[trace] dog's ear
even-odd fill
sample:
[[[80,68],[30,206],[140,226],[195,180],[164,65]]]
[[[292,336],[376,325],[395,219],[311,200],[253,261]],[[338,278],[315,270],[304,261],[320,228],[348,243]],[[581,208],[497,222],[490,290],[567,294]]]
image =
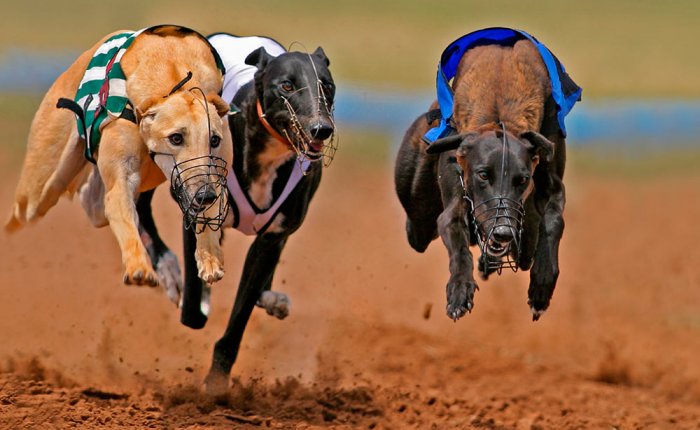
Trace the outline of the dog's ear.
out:
[[[132,100],[134,103],[134,112],[137,118],[137,122],[141,122],[142,119],[149,114],[149,110],[164,99],[154,96],[139,100]],[[150,114],[152,117],[156,114],[152,112]]]
[[[264,48],[265,47],[260,47],[252,52],[247,56],[245,60],[245,64],[249,65],[256,66],[259,71],[264,69],[267,63],[274,57],[269,54]]]
[[[463,140],[463,136],[459,134],[455,134],[439,139],[435,140],[433,143],[429,144],[426,150],[427,154],[435,154],[440,153],[458,148]]]
[[[469,147],[479,135],[479,133],[471,132],[470,133],[454,134],[437,140],[429,145],[425,151],[429,154],[437,154],[441,152],[450,151],[454,149],[460,148],[456,155],[463,157],[467,155],[460,147],[464,141]]]
[[[542,157],[548,162],[552,161],[554,154],[555,148],[555,144],[544,136],[537,132],[533,131],[528,131],[521,134],[520,137],[530,142],[533,146],[532,150],[534,154]]]
[[[134,105],[134,112],[136,117],[136,121],[141,131],[147,133],[157,113],[158,108],[157,106],[163,99],[159,97],[153,97],[143,100],[139,103]]]
[[[138,126],[141,133],[148,134],[156,116],[156,109],[149,109],[145,111],[141,111],[138,107],[135,111]]]
[[[322,47],[319,46],[314,52],[313,55],[319,58],[325,63],[326,67],[330,66],[330,62],[324,51]]]
[[[206,96],[207,101],[214,105],[219,116],[223,118],[229,113],[230,109],[229,104],[224,101],[220,96],[214,93],[211,93]]]

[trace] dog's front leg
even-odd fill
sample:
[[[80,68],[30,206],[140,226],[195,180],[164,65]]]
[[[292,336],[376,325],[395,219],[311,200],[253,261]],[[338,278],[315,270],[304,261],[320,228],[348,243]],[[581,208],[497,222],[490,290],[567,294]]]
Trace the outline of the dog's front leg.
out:
[[[140,169],[142,161],[147,155],[136,125],[124,120],[117,120],[104,128],[97,164],[105,186],[105,214],[121,249],[123,263],[125,267],[124,283],[130,284],[158,286],[158,277],[150,263],[146,250],[141,241],[138,230],[138,218],[135,205],[135,198],[140,182]]]
[[[220,244],[222,230],[214,231],[206,226],[203,231],[196,234],[196,244],[195,259],[197,264],[198,274],[199,278],[210,284],[218,281],[222,279],[224,275],[223,262],[223,254]]]
[[[228,380],[231,369],[237,357],[241,340],[248,320],[256,303],[264,290],[269,290],[282,251],[286,242],[287,236],[283,234],[267,233],[256,238],[248,252],[242,273],[241,279],[229,321],[224,335],[215,343],[212,365],[205,382],[207,392],[218,395],[228,389]]]
[[[448,251],[450,276],[446,289],[447,295],[447,315],[455,321],[462,317],[473,308],[473,302],[474,292],[478,287],[473,277],[473,259],[468,247],[469,241],[469,234],[464,220],[466,205],[463,199],[456,195],[447,205],[445,209],[438,218],[438,231]]]
[[[543,214],[539,227],[539,235],[533,265],[531,269],[530,284],[528,291],[528,302],[535,322],[548,308],[559,274],[558,250],[561,238],[563,234],[564,226],[563,214],[565,202],[565,192],[563,182],[558,178],[552,176],[548,196],[536,196],[538,209]]]

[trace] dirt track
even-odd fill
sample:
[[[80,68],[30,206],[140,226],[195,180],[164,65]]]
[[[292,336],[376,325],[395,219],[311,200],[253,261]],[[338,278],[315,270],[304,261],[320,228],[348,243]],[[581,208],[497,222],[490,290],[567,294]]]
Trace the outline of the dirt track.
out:
[[[700,428],[700,273],[698,176],[643,179],[598,178],[571,170],[568,179],[567,227],[561,253],[562,272],[552,307],[539,323],[532,323],[526,302],[527,274],[507,274],[479,284],[474,313],[454,324],[444,314],[444,285],[447,279],[446,251],[438,241],[422,256],[410,250],[403,235],[403,217],[392,190],[390,170],[365,166],[340,156],[328,171],[304,227],[291,239],[276,277],[275,288],[289,293],[293,301],[291,317],[281,322],[255,310],[234,373],[238,378],[228,398],[210,399],[197,392],[208,366],[213,343],[224,329],[249,238],[230,233],[225,244],[227,276],[214,290],[212,317],[206,329],[194,332],[179,324],[177,311],[160,290],[121,286],[122,269],[115,240],[107,229],[91,229],[77,202],[62,201],[41,223],[12,236],[2,236],[0,251],[0,367],[0,428],[200,428],[230,426],[238,428],[515,428],[519,429],[600,428]],[[179,250],[177,208],[161,190],[155,201],[164,236]],[[7,213],[18,172],[0,158],[5,186],[0,191],[0,210]],[[429,320],[423,314],[432,305]]]

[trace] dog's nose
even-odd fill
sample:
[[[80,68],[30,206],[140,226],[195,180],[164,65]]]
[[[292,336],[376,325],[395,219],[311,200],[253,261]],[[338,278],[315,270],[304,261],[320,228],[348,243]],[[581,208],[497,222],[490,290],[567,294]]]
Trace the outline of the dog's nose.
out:
[[[312,127],[310,131],[313,138],[320,140],[324,140],[328,139],[331,135],[335,129],[330,125],[320,123]]]
[[[497,226],[494,230],[492,236],[494,240],[501,243],[510,242],[513,238],[513,233],[511,228],[506,226]]]
[[[211,189],[206,189],[202,190],[198,190],[194,198],[195,203],[197,204],[199,208],[203,209],[207,207],[213,203],[217,198],[217,194]]]

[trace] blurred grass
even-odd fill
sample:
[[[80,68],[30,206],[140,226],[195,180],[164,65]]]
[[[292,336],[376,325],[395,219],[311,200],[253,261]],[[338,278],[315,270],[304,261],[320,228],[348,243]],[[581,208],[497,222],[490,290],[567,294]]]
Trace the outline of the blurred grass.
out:
[[[585,89],[584,97],[700,97],[700,56],[694,55],[694,42],[700,38],[700,2],[685,0],[662,2],[646,0],[590,1],[556,0],[533,1],[499,0],[488,2],[473,0],[414,1],[396,0],[362,0],[346,1],[299,0],[292,2],[279,0],[237,1],[226,0],[174,1],[156,0],[147,2],[122,0],[118,4],[78,0],[60,2],[29,0],[22,2],[6,2],[0,20],[0,51],[9,48],[48,50],[66,49],[79,52],[87,48],[108,32],[121,28],[135,29],[161,23],[176,23],[192,27],[202,32],[226,31],[242,35],[267,34],[287,45],[298,40],[310,50],[322,44],[331,60],[333,71],[338,81],[376,82],[403,88],[429,88],[433,84],[436,63],[443,48],[460,35],[485,26],[510,26],[527,30],[547,44],[562,61],[576,81]]]
[[[699,173],[698,166],[700,166],[700,149],[696,146],[672,146],[666,149],[660,146],[620,147],[607,147],[602,143],[584,146],[586,147],[567,148],[567,173],[574,173],[578,176],[593,176],[615,178],[625,178],[642,181],[681,176],[690,174],[695,176]]]
[[[38,107],[42,97],[34,94],[6,94],[0,93],[0,130],[2,131],[3,141],[0,145],[2,149],[3,155],[7,157],[12,166],[16,165],[18,170],[24,155],[27,137],[33,116]]]

